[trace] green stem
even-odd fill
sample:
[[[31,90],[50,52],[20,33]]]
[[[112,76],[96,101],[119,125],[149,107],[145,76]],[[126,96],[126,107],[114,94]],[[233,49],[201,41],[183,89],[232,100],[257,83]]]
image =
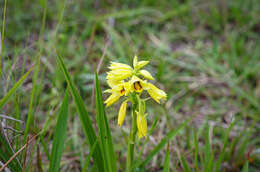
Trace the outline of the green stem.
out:
[[[127,161],[126,172],[131,172],[132,170],[134,155],[134,151],[135,141],[137,130],[137,125],[136,120],[137,116],[135,111],[136,111],[138,103],[138,99],[136,95],[134,94],[132,97],[132,104],[133,102],[132,111],[132,125],[128,141],[128,148]]]

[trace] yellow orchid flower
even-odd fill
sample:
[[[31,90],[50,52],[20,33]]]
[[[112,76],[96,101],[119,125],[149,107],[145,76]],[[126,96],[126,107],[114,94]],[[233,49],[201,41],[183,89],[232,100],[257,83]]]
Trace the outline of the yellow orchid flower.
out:
[[[116,85],[117,85],[122,82],[122,80],[129,78],[132,75],[133,71],[132,67],[131,67],[128,65],[120,63],[112,62],[111,63],[109,67],[109,69],[112,71],[107,72],[107,77],[106,77],[108,85],[112,88]]]
[[[130,66],[126,64],[114,62],[111,62],[110,66],[108,68],[112,71],[107,72],[107,77],[106,77],[108,84],[111,88],[116,85],[121,81],[129,78],[133,76],[138,76],[140,75],[147,79],[152,80],[154,79],[150,73],[146,70],[141,70],[141,68],[142,68],[150,62],[148,61],[138,61],[138,57],[136,56],[135,55],[133,62],[133,68]]]
[[[167,95],[164,91],[158,88],[152,84],[151,83],[147,83],[145,80],[141,80],[141,79],[135,76],[134,75],[131,79],[130,84],[130,91],[132,92],[136,91],[134,92],[140,93],[144,90],[146,90],[153,99],[158,103],[160,103],[160,100],[166,99]]]
[[[107,107],[108,107],[113,104],[117,101],[119,101],[117,100],[121,97],[120,94],[114,93],[113,93],[106,99],[105,103]]]
[[[107,74],[106,79],[110,88],[104,92],[112,94],[104,101],[107,107],[119,100],[122,95],[128,97],[123,102],[120,107],[118,114],[118,120],[117,122],[120,127],[123,123],[126,115],[127,104],[130,100],[132,104],[136,104],[139,106],[132,106],[134,114],[131,116],[136,119],[136,123],[137,133],[139,138],[146,137],[147,133],[147,122],[146,118],[147,114],[145,112],[145,102],[147,99],[141,97],[143,90],[147,91],[150,96],[158,103],[162,100],[167,98],[167,94],[162,90],[158,88],[144,79],[150,80],[154,80],[153,76],[146,70],[141,69],[150,62],[149,61],[139,61],[136,55],[133,60],[133,67],[125,64],[121,63],[112,62],[109,67],[110,71]],[[135,134],[129,140],[134,141]]]
[[[111,93],[111,94],[105,101],[105,103],[107,107],[111,105],[117,101],[118,101],[121,96],[126,95],[126,97],[129,93],[130,92],[129,87],[129,83],[127,82],[121,82],[120,84],[116,85],[112,88],[104,91],[106,93]]]
[[[154,80],[154,79],[150,73],[146,70],[141,70],[137,73],[143,76],[145,78],[149,80]]]
[[[138,63],[138,58],[139,57],[135,56],[133,62],[133,64],[134,70],[138,70],[142,68],[150,62],[148,61],[139,61]]]
[[[167,94],[162,90],[158,88],[152,84],[151,83],[147,83],[144,87],[144,88],[155,101],[160,104],[160,100],[163,100],[167,98]]]
[[[125,100],[121,105],[119,110],[118,117],[118,125],[121,126],[123,125],[121,124],[123,124],[126,113],[127,104],[128,100]]]
[[[138,112],[137,113],[137,120],[138,136],[139,138],[146,137],[147,131],[147,125],[146,116],[147,116],[146,114],[144,115]]]
[[[111,80],[115,82],[117,82],[128,78],[132,75],[132,71],[128,70],[124,70],[118,69],[117,70],[113,70],[107,73],[107,77],[106,78],[107,80]]]
[[[134,91],[139,93],[142,92],[146,84],[146,81],[141,80],[141,79],[136,76],[133,76],[129,82],[130,84],[130,91],[133,92],[134,92]]]

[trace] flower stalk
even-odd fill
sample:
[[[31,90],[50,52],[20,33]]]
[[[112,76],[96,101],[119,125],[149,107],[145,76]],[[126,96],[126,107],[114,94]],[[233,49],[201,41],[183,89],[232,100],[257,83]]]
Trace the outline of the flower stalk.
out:
[[[128,140],[128,144],[127,161],[127,165],[126,170],[127,172],[131,172],[132,170],[132,166],[134,158],[134,152],[135,142],[137,130],[137,124],[136,119],[137,121],[137,116],[136,112],[138,105],[138,98],[136,94],[134,94],[131,96],[132,102],[132,123],[130,132]]]

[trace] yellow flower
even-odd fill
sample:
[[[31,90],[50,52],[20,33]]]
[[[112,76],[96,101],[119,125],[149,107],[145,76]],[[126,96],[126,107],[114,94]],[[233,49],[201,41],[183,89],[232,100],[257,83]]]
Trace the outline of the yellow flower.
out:
[[[132,75],[133,71],[132,67],[131,67],[128,65],[121,63],[111,62],[111,63],[109,67],[109,68],[111,71],[107,73],[107,80],[111,80],[115,82],[118,81],[120,81],[126,79]]]
[[[138,58],[139,57],[135,56],[133,62],[134,71],[135,70],[139,70],[140,69],[149,63],[149,61],[139,61],[138,63]]]
[[[110,88],[112,88],[118,85],[123,83],[123,81],[109,80],[108,78],[107,83],[108,84]]]
[[[160,103],[160,100],[166,99],[167,96],[165,92],[162,90],[158,88],[152,84],[145,81],[146,80],[141,80],[141,79],[135,76],[134,75],[131,79],[130,84],[130,91],[132,92],[136,91],[135,92],[139,93],[143,91],[144,90],[146,90],[153,99],[158,103]]]
[[[126,100],[121,104],[120,109],[118,115],[118,125],[121,126],[123,124],[126,113],[127,104],[128,100]]]
[[[107,107],[111,105],[117,101],[118,101],[118,100],[121,96],[119,95],[121,94],[113,93],[106,99],[105,103]]]
[[[110,80],[113,82],[117,82],[128,78],[132,75],[132,71],[128,70],[123,70],[119,69],[117,70],[113,70],[107,73],[107,77],[105,78],[109,81]]]
[[[120,70],[118,69],[123,70],[133,70],[132,67],[126,64],[114,62],[111,62],[110,67],[109,65],[109,69],[114,70]]]
[[[141,70],[137,73],[143,76],[145,78],[150,80],[154,80],[154,79],[150,73],[146,70]]]
[[[121,82],[120,84],[116,85],[110,89],[103,91],[106,93],[111,93],[111,94],[107,99],[106,101],[105,99],[105,103],[107,107],[111,105],[117,101],[118,101],[118,100],[121,96],[126,95],[126,97],[129,93],[130,92],[129,87],[129,83],[127,82]]]
[[[147,131],[147,127],[146,114],[144,115],[138,112],[137,113],[137,120],[138,136],[139,138],[146,137]]]
[[[154,100],[158,103],[160,103],[160,100],[163,100],[167,98],[167,94],[162,90],[158,88],[152,84],[151,83],[147,83],[144,88]]]
[[[109,67],[110,71],[108,72],[107,73],[107,77],[106,77],[108,85],[112,88],[123,80],[127,79],[133,76],[137,76],[140,75],[147,79],[152,80],[153,80],[153,78],[151,74],[146,70],[141,70],[141,68],[142,68],[150,62],[148,61],[138,61],[137,55],[136,57],[135,55],[133,62],[133,68],[130,66],[126,64],[114,62],[111,62],[110,66]]]
[[[139,93],[143,91],[144,86],[146,85],[146,81],[141,80],[141,79],[136,76],[133,76],[130,81],[130,91],[133,92],[135,91]]]

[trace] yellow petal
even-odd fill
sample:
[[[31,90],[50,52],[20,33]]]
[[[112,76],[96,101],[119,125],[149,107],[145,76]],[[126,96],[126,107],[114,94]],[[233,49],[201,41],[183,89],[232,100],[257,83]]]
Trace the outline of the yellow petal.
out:
[[[122,83],[122,80],[120,81],[121,80],[117,81],[119,80],[107,79],[107,84],[110,85],[108,86],[112,88]]]
[[[132,67],[126,64],[114,62],[111,62],[111,66],[110,64],[109,69],[114,70],[119,69],[132,70]]]
[[[167,98],[167,94],[162,90],[158,88],[152,84],[151,83],[147,83],[144,88],[145,89],[146,89],[150,96],[158,103],[160,103],[160,100],[165,99]]]
[[[127,104],[127,100],[125,101],[121,104],[118,116],[118,125],[121,126],[123,124],[126,113]]]
[[[113,93],[106,99],[108,100],[105,100],[104,104],[105,103],[107,107],[111,105],[117,101],[118,101],[119,97],[120,99],[120,95],[121,94]]]
[[[151,80],[155,80],[154,79],[150,73],[146,70],[140,70],[139,73],[147,79]]]
[[[149,61],[139,61],[135,67],[133,68],[137,70],[140,69],[149,63]]]
[[[123,86],[124,85],[125,92],[125,96],[128,96],[130,92],[130,83],[128,82],[124,82]]]
[[[106,79],[109,80],[116,81],[120,81],[126,79],[131,76],[133,72],[131,71],[133,70],[128,70],[116,69],[118,70],[113,70],[109,72],[107,72],[107,76]]]
[[[133,67],[135,68],[137,65],[138,61],[138,57],[135,55],[133,62]]]
[[[112,89],[108,89],[104,91],[102,92],[104,93],[112,93]]]

